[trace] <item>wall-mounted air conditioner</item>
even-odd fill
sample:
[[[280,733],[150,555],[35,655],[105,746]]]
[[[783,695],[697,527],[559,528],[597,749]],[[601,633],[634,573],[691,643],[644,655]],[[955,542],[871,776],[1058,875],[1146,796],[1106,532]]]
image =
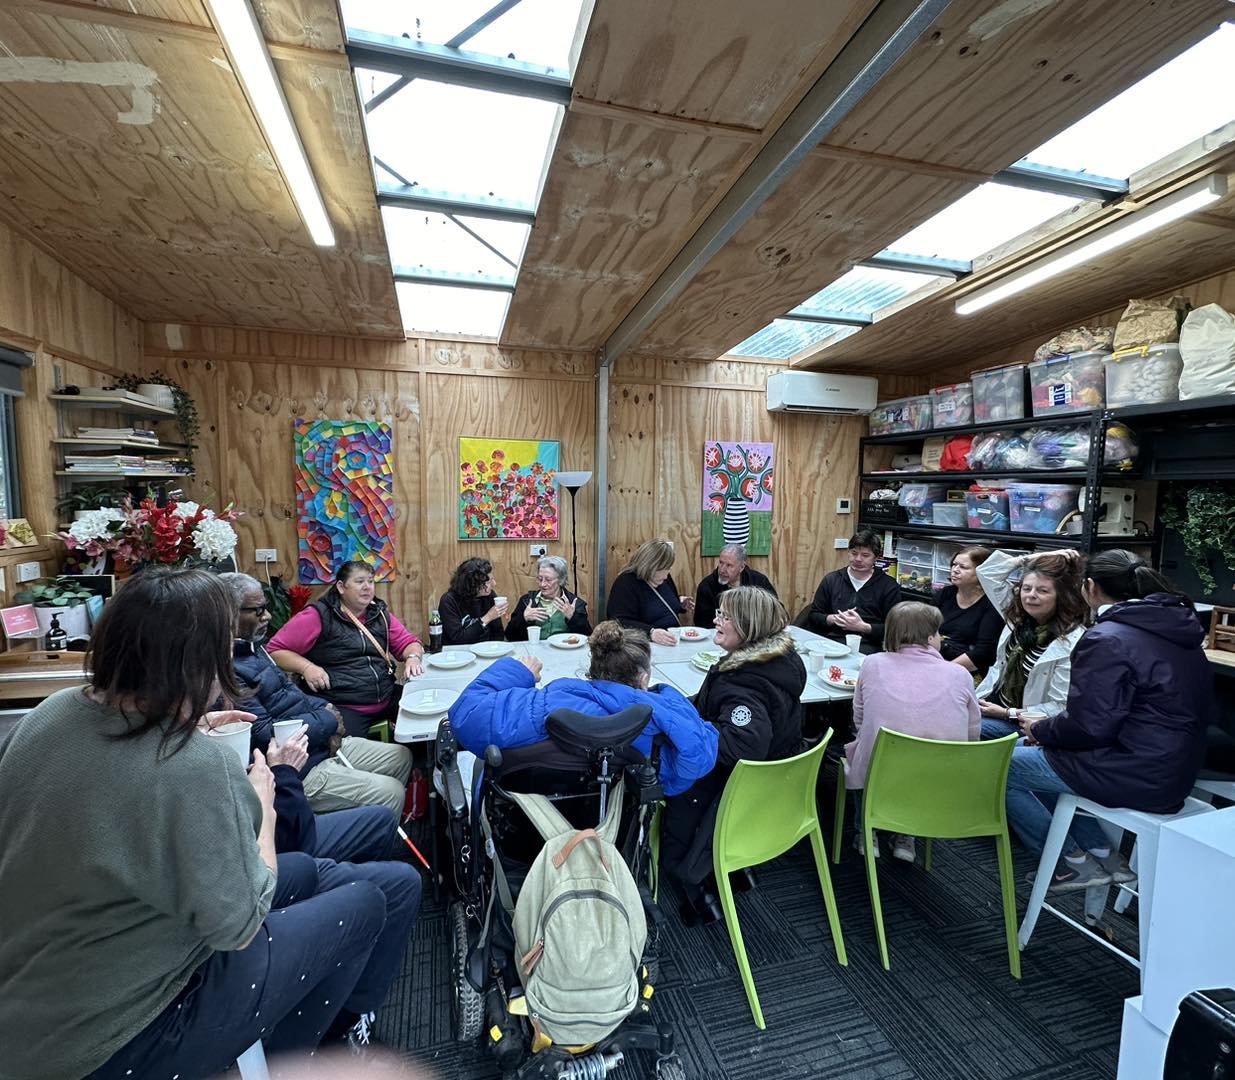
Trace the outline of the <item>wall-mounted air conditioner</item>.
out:
[[[870,412],[877,403],[878,380],[874,377],[804,371],[786,371],[773,374],[767,380],[767,409],[771,412],[795,412],[829,414],[861,414]]]

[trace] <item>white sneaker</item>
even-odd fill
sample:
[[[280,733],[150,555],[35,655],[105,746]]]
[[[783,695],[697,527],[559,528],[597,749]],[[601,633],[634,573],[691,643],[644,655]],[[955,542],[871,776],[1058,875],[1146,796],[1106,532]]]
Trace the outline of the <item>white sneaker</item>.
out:
[[[916,861],[916,847],[914,837],[900,834],[894,837],[892,853],[893,858],[912,863]]]
[[[370,1012],[360,1015],[356,1022],[346,1035],[346,1043],[352,1054],[356,1056],[364,1056],[366,1049],[370,1046],[372,1039],[372,1026],[375,1019],[375,1013]]]
[[[853,845],[854,849],[860,856],[865,857],[865,850],[863,834],[860,830],[854,833]],[[879,858],[880,853],[879,848],[877,832],[874,832],[875,844],[873,854],[875,858]]]

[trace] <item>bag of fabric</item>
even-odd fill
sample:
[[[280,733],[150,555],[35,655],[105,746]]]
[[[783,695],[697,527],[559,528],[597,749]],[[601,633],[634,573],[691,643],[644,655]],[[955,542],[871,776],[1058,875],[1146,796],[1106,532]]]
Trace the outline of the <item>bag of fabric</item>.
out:
[[[1179,344],[1183,365],[1179,386],[1179,398],[1183,400],[1219,395],[1235,394],[1235,317],[1217,304],[1209,304],[1192,310],[1185,319],[1179,337]]]
[[[1183,297],[1176,296],[1165,302],[1131,299],[1115,328],[1113,346],[1116,351],[1135,347],[1178,342],[1180,325],[1190,306],[1189,302]]]
[[[1111,351],[1115,330],[1108,327],[1091,328],[1082,326],[1063,331],[1039,347],[1033,357],[1034,361],[1041,361],[1055,357],[1090,351]]]
[[[947,440],[940,459],[939,467],[942,472],[964,472],[969,470],[968,456],[974,442],[974,435],[953,437]]]
[[[637,1006],[640,992],[639,969],[648,933],[642,899],[632,874],[614,844],[621,818],[622,784],[612,790],[606,819],[598,829],[577,830],[543,795],[510,794],[546,842],[532,865],[516,899],[513,925],[523,986],[533,1027],[559,1044],[578,1045],[597,1042],[611,1034]]]

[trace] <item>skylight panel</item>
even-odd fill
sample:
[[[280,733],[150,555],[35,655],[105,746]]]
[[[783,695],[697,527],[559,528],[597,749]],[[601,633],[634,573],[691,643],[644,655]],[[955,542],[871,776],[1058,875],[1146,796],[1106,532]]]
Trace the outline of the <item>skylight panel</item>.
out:
[[[521,259],[530,228],[523,224],[389,207],[384,207],[382,213],[392,263],[399,268],[427,269],[453,273],[480,274],[500,278],[513,278]]]
[[[771,324],[728,351],[727,355],[784,359],[789,359],[799,353],[827,342],[838,341],[857,332],[858,327],[783,319],[777,319]]]
[[[1123,179],[1235,119],[1235,94],[1232,90],[1232,73],[1235,69],[1235,25],[1226,22],[1218,30],[1027,155],[1025,161]]]
[[[407,332],[442,333],[496,338],[500,333],[510,301],[508,292],[456,287],[398,282],[396,288],[404,327]]]
[[[986,183],[961,198],[888,246],[889,253],[970,261],[1027,232],[1055,216],[1079,205],[1082,200],[994,183]]]
[[[420,79],[416,79],[366,116],[373,155],[388,164],[412,185],[459,195],[486,195],[534,205],[562,107],[548,102]],[[380,167],[376,168],[380,183],[395,182]],[[362,83],[371,73],[360,73]]]
[[[856,267],[799,305],[789,314],[816,314],[822,312],[842,312],[869,316],[878,310],[936,282],[946,280],[933,275],[865,267]]]

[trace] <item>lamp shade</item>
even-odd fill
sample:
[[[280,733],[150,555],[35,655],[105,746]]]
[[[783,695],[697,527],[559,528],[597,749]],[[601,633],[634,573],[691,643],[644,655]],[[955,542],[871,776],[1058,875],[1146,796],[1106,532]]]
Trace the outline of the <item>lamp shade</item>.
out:
[[[588,471],[582,471],[564,472],[560,471],[555,474],[555,478],[558,485],[570,489],[577,489],[585,485],[592,477],[592,472]]]

